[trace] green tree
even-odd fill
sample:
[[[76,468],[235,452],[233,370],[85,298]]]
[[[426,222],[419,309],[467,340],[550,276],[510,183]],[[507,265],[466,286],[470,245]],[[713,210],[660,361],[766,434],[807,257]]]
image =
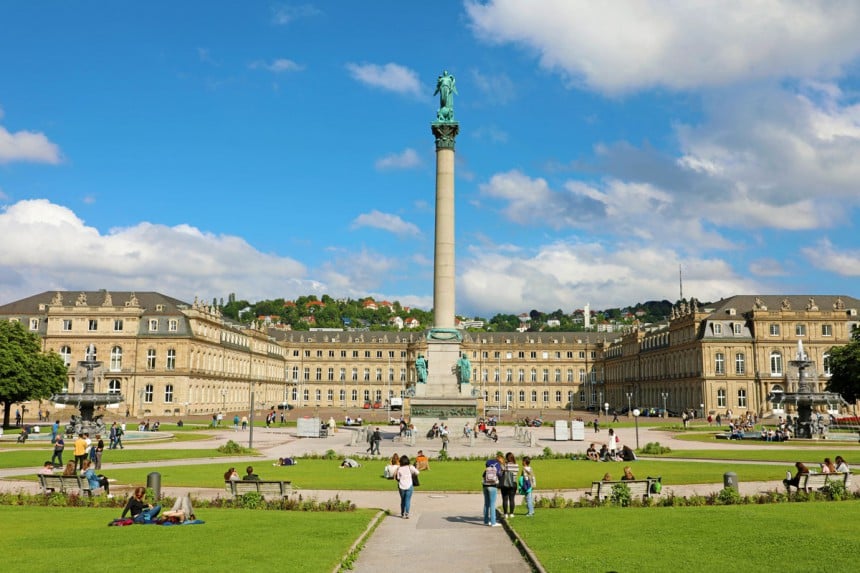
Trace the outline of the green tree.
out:
[[[25,330],[21,323],[0,320],[0,401],[4,402],[3,425],[9,426],[11,406],[15,403],[48,398],[54,393],[61,390],[67,378],[67,369],[61,357],[53,352],[45,354],[40,351],[40,340],[36,335]]]
[[[840,393],[847,402],[854,403],[860,398],[860,328],[854,328],[851,342],[843,346],[831,348],[829,352],[830,356],[831,376],[825,388],[829,391]]]

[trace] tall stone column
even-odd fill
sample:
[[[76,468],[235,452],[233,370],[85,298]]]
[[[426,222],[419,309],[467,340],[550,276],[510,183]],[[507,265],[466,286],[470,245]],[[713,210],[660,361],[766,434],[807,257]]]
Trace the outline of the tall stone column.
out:
[[[453,329],[455,325],[455,218],[454,195],[455,139],[459,132],[459,124],[455,122],[437,122],[432,124],[432,131],[435,137],[436,149],[436,200],[434,278],[434,328]]]

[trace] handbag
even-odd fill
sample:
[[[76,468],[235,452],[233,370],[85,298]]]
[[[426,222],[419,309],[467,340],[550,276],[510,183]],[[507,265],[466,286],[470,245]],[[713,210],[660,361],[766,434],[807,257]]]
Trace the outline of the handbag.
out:
[[[412,477],[412,485],[416,487],[421,485],[420,484],[419,475],[417,474],[413,474]]]

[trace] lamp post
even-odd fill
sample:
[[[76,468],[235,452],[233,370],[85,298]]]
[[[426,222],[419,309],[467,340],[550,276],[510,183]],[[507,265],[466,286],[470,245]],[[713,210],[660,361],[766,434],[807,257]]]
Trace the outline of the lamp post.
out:
[[[640,410],[638,408],[633,410],[633,414],[635,422],[636,444],[636,449],[639,450],[639,437],[638,422],[638,418],[640,414]]]
[[[608,418],[608,412],[610,405],[607,401],[605,404],[604,402],[604,409],[606,417]]]
[[[601,408],[600,406],[603,401],[603,393],[604,392],[600,391],[598,393],[599,397],[597,402],[595,405],[595,409],[597,413],[598,417],[600,412]]]
[[[670,393],[666,392],[661,392],[661,394],[663,401],[664,408],[663,409],[663,417],[666,418],[668,417],[667,406],[667,399]]]
[[[704,414],[704,403],[700,403],[700,410],[699,414],[702,419],[706,418],[706,416]]]
[[[632,409],[631,404],[633,393],[631,392],[627,392],[626,395],[628,402],[628,406],[627,415],[628,419],[632,414]]]

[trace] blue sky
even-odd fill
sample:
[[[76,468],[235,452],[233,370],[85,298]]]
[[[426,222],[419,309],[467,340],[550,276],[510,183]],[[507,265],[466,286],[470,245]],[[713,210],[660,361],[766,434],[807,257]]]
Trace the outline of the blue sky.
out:
[[[620,306],[644,300],[678,298],[678,266],[684,270],[684,295],[710,301],[735,294],[856,294],[860,265],[857,220],[860,185],[860,4],[853,1],[816,2],[499,0],[486,2],[448,1],[432,3],[376,2],[19,2],[0,5],[0,304],[48,289],[156,290],[184,299],[238,296],[251,300],[315,293],[356,297],[368,295],[429,309],[432,305],[435,145],[429,128],[439,103],[433,95],[436,77],[447,68],[457,79],[456,117],[460,124],[456,171],[457,312],[465,315]]]

